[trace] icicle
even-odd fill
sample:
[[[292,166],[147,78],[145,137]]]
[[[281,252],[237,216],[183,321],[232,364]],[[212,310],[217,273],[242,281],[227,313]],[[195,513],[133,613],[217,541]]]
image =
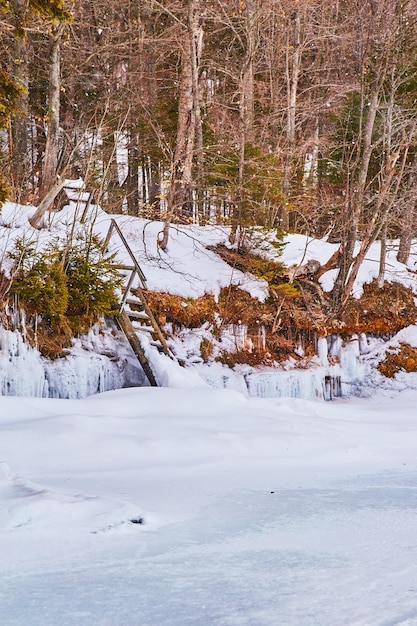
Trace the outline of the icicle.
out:
[[[324,367],[326,367],[329,365],[328,360],[328,346],[327,337],[319,337],[318,341],[317,342],[317,348],[318,356],[320,364]]]

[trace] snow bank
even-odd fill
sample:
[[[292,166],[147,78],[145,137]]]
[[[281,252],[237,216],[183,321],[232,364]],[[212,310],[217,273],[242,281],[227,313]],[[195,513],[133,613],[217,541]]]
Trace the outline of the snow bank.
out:
[[[74,341],[74,346],[64,357],[51,361],[41,356],[39,351],[29,345],[19,331],[10,331],[0,327],[0,396],[10,396],[65,398],[82,398],[105,391],[132,386],[144,386],[148,384],[143,372],[137,365],[136,358],[122,336],[112,327],[107,328],[95,326],[86,337]]]

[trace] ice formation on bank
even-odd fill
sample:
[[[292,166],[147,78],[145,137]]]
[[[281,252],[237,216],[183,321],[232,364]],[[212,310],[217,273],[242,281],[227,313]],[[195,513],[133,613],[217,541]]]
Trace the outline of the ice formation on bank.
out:
[[[290,361],[280,367],[262,367],[256,368],[244,365],[237,366],[232,370],[218,363],[207,365],[201,363],[195,366],[201,377],[214,387],[222,387],[236,390],[248,396],[265,398],[272,397],[287,397],[312,400],[328,400],[345,395],[350,395],[356,392],[356,387],[360,385],[368,368],[361,362],[358,338],[353,338],[348,344],[332,336],[326,338],[320,338],[318,342],[318,356],[301,365],[294,361]]]
[[[196,374],[212,387],[232,389],[250,397],[289,397],[293,398],[327,400],[343,396],[360,395],[364,392],[362,387],[376,363],[368,356],[373,346],[382,343],[376,340],[369,340],[364,336],[355,336],[348,340],[343,340],[337,334],[318,338],[317,343],[317,357],[298,361],[291,359],[282,365],[274,367],[252,367],[248,365],[237,365],[232,369],[218,362],[204,363],[199,353],[198,345],[205,334],[204,328],[199,331],[187,332],[172,342],[173,351],[187,364],[186,372]],[[238,329],[229,327],[229,335],[225,331],[221,342],[223,347],[240,350],[247,346],[247,338],[244,325]],[[303,349],[300,345],[300,356]]]
[[[317,356],[308,361],[290,361],[279,367],[255,367],[240,365],[232,369],[218,362],[204,363],[201,357],[190,356],[190,344],[182,344],[183,353],[179,354],[179,342],[174,343],[179,359],[186,361],[185,367],[160,353],[143,339],[145,349],[159,386],[183,388],[210,387],[231,389],[250,397],[287,397],[311,400],[327,400],[341,397],[369,395],[378,388],[387,391],[417,385],[417,374],[398,374],[394,380],[386,379],[378,372],[376,366],[389,346],[394,346],[416,332],[405,329],[389,342],[361,335],[345,340],[336,334],[319,338],[317,342]],[[95,326],[86,337],[75,340],[73,346],[64,357],[51,361],[42,357],[37,350],[29,346],[20,332],[0,329],[0,395],[63,398],[83,398],[99,393],[120,388],[149,385],[145,375],[124,337],[109,321],[105,326]]]
[[[146,386],[147,382],[142,370],[136,366],[135,358],[128,345],[113,327],[103,328],[94,327],[86,337],[75,341],[73,346],[65,356],[52,361],[42,357],[38,350],[28,344],[20,332],[8,330],[0,327],[0,395],[11,396],[63,398],[73,399],[86,397],[101,392],[132,386]]]

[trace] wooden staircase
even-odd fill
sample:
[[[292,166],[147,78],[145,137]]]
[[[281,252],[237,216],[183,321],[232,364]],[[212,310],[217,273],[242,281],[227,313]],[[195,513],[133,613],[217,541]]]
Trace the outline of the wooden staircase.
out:
[[[145,276],[116,221],[112,219],[104,244],[104,249],[107,249],[112,238],[117,236],[131,260],[131,264],[120,266],[120,273],[123,279],[122,294],[119,311],[116,317],[116,322],[128,340],[146,375],[151,386],[158,386],[158,381],[143,347],[141,340],[145,333],[149,338],[151,346],[176,361],[175,357],[169,348],[165,337],[158,322],[152,312],[147,301],[145,292],[147,288]]]

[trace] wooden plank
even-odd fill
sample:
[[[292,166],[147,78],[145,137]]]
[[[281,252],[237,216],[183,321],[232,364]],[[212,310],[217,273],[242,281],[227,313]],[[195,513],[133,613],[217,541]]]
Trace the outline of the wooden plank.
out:
[[[149,306],[143,289],[146,289],[146,279],[118,224],[112,219],[103,247],[106,251],[113,233],[116,232],[133,263],[133,266],[121,265],[120,270],[131,271],[130,276],[123,287],[119,313],[116,319],[121,329],[124,333],[139,361],[151,385],[158,386],[157,381],[142,347],[138,332],[144,332],[149,333],[152,340],[151,345],[157,347],[159,351],[176,361],[175,357],[169,348],[167,342],[160,326]],[[143,286],[133,289],[133,284],[137,276]]]
[[[125,309],[126,312],[131,320],[133,319],[136,320],[149,321],[150,324],[150,321],[148,315],[143,311],[134,311]]]
[[[142,286],[145,290],[147,287],[146,282],[146,278],[136,258],[128,244],[120,228],[115,220],[111,219],[109,230],[103,244],[103,249],[106,250],[110,241],[110,239],[114,230],[116,231],[120,239],[131,259],[138,275],[140,279]]]
[[[144,310],[148,316],[153,327],[155,332],[156,337],[160,342],[163,348],[164,353],[171,358],[175,360],[169,348],[165,338],[159,325],[150,308],[146,299],[145,295],[141,289],[137,289],[136,292],[141,301]]]
[[[146,375],[151,386],[157,387],[158,384],[148,360],[145,354],[139,339],[127,314],[125,311],[121,311],[116,318],[116,321],[128,340],[142,367],[145,374]]]
[[[155,329],[151,326],[145,326],[139,322],[135,322],[135,320],[131,320],[132,325],[135,331],[137,331],[146,332],[151,334],[155,334]],[[140,324],[141,325],[136,325],[136,324]],[[129,318],[129,313],[128,316]]]

